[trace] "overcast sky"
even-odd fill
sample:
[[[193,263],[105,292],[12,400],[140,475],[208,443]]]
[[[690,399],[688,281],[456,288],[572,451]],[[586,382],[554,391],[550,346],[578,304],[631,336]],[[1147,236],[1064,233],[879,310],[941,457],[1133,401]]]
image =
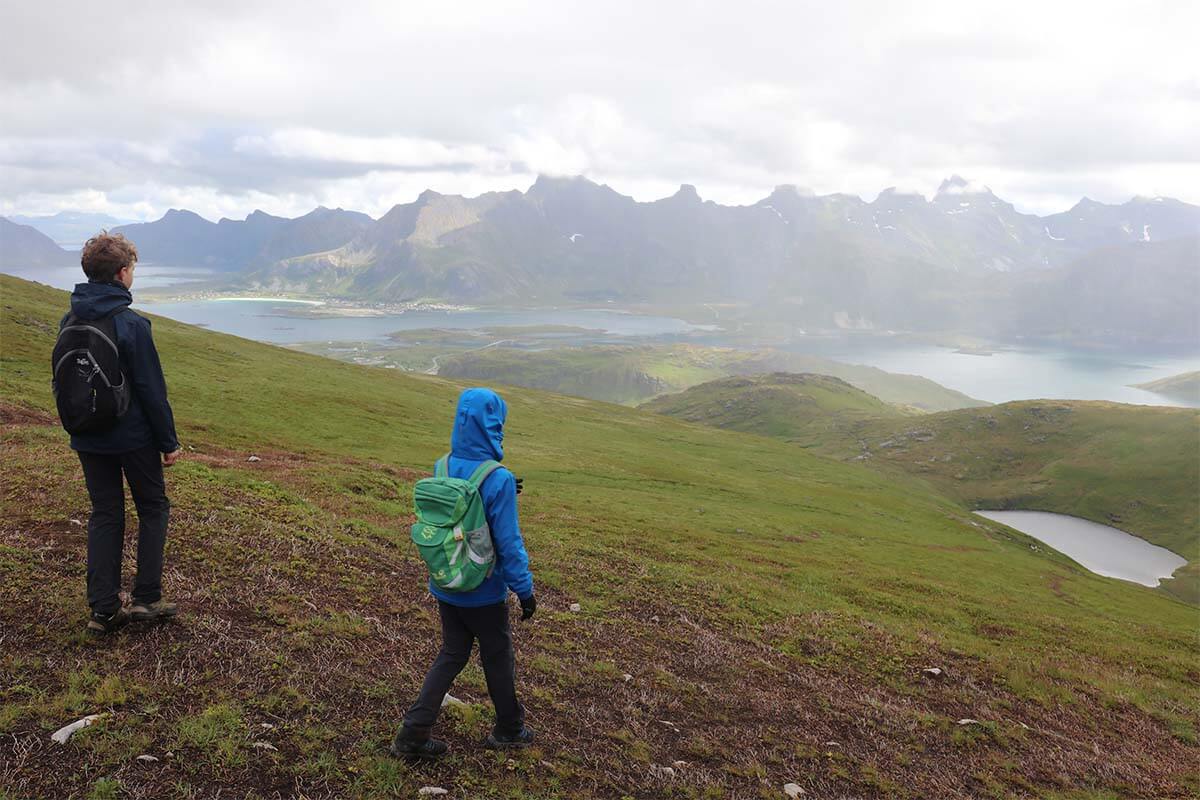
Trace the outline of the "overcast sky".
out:
[[[293,217],[321,203],[379,214],[427,189],[471,195],[494,189],[527,188],[537,173],[585,175],[641,200],[657,199],[690,182],[706,200],[753,203],[781,183],[871,198],[890,185],[931,195],[942,178],[955,172],[989,187],[1027,212],[1063,211],[1084,195],[1107,202],[1161,194],[1200,204],[1200,3],[1180,2],[746,2],[429,2],[52,2],[4,2],[0,19],[0,214],[95,210],[130,218],[156,218],[171,207],[187,207],[211,219],[262,210]]]

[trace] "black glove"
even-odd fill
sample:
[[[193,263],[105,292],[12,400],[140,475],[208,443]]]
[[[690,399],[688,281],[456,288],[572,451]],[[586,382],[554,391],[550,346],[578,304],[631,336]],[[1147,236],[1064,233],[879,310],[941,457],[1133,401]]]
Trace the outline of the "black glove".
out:
[[[531,594],[528,598],[521,598],[520,603],[522,610],[521,620],[527,620],[534,616],[536,609],[536,601],[535,596]]]
[[[515,477],[516,494],[519,495],[523,492],[523,477]]]

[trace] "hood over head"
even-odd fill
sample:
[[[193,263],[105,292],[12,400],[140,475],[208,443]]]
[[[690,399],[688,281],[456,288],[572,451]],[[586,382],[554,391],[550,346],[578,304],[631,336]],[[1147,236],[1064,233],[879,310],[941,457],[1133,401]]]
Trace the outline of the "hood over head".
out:
[[[474,460],[494,460],[499,461],[503,459],[503,428],[507,411],[505,402],[496,392],[487,388],[469,388],[460,395],[451,441],[451,455],[460,458]]]
[[[121,310],[132,303],[132,296],[129,290],[122,285],[115,282],[90,282],[77,284],[71,296],[71,310],[79,319],[92,320],[99,319],[115,311]]]

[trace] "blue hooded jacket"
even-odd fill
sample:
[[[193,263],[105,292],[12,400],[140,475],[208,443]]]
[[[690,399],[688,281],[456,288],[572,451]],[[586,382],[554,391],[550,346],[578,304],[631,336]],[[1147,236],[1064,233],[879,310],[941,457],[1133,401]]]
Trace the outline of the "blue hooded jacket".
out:
[[[116,332],[120,366],[133,388],[127,412],[107,431],[71,435],[71,447],[77,451],[106,454],[125,453],[153,445],[162,453],[172,452],[179,447],[171,408],[167,399],[167,389],[158,355],[152,338],[150,321],[130,310],[132,295],[126,287],[116,281],[104,283],[92,282],[77,284],[71,296],[71,311],[81,320],[96,320],[112,313]],[[67,321],[65,315],[59,328]]]
[[[437,598],[449,604],[462,607],[476,607],[504,602],[510,589],[524,600],[533,594],[533,580],[519,527],[515,478],[508,469],[501,467],[492,472],[484,481],[480,489],[496,553],[496,565],[490,577],[474,590],[467,592],[443,592],[430,583],[430,591]],[[447,462],[448,476],[467,480],[483,461],[503,459],[503,427],[506,417],[506,404],[496,392],[486,388],[470,388],[460,395],[451,441],[451,452]]]

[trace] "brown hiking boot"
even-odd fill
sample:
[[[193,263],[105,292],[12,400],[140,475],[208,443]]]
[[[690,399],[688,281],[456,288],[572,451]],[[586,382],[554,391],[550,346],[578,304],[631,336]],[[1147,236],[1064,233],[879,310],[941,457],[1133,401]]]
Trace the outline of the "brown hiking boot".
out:
[[[130,621],[130,616],[122,607],[110,614],[92,612],[86,627],[88,633],[100,636],[110,634],[118,630]]]
[[[161,600],[151,603],[137,601],[130,607],[129,616],[135,622],[163,620],[175,617],[178,611],[176,604]]]

